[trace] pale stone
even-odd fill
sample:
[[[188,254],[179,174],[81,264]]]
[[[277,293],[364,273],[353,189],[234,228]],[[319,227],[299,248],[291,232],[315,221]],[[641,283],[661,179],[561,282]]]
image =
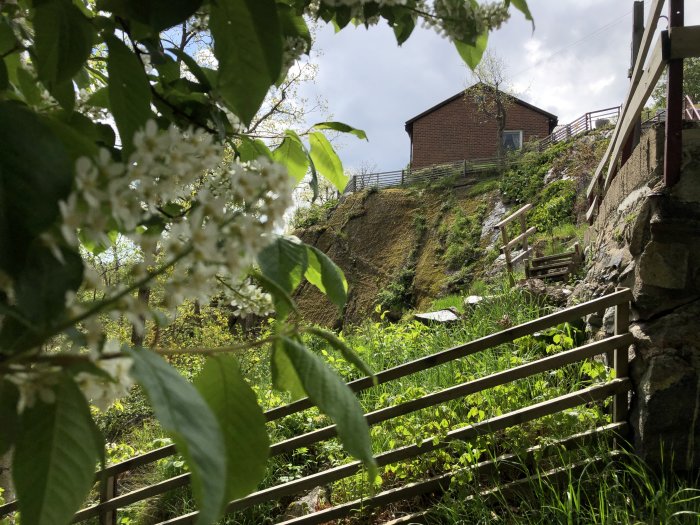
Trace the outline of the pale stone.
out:
[[[639,275],[645,284],[667,289],[685,289],[688,264],[688,247],[678,243],[663,243],[652,240],[646,247],[640,258]]]

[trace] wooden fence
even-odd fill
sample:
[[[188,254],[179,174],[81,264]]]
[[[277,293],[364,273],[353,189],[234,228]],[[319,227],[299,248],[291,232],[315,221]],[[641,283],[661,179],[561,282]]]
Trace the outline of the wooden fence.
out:
[[[605,354],[615,370],[614,379],[453,430],[439,437],[431,437],[421,442],[381,452],[374,457],[380,467],[418,457],[443,448],[456,441],[467,441],[582,405],[614,397],[612,423],[565,439],[557,446],[573,448],[597,436],[625,435],[627,428],[628,392],[632,389],[628,375],[628,348],[634,339],[628,331],[630,290],[622,289],[613,293],[404,364],[379,372],[375,378],[365,377],[348,383],[353,391],[358,392],[460,359],[560,324],[581,319],[585,315],[615,307],[615,331],[609,338],[555,354],[477,379],[461,383],[416,399],[367,413],[367,422],[372,425],[538,374],[559,369],[563,366]],[[152,485],[120,494],[118,479],[134,469],[175,454],[175,446],[169,445],[108,467],[97,473],[96,479],[101,488],[100,502],[76,513],[75,522],[97,517],[100,525],[113,525],[117,523],[117,510],[190,483],[190,473],[182,474]],[[372,509],[419,495],[446,490],[456,472],[452,471],[424,480],[380,492],[364,499],[346,503],[284,522],[286,525],[322,523],[348,516],[359,509]],[[362,468],[360,462],[355,461],[260,490],[228,504],[227,513],[238,511],[264,502],[273,501],[356,475]],[[332,425],[273,444],[270,454],[274,456],[319,443],[336,435],[336,426]],[[308,398],[266,412],[267,420],[272,421],[312,407]],[[197,511],[162,523],[172,525],[196,522]],[[497,462],[488,461],[475,465],[479,472],[497,469]],[[16,510],[16,501],[0,506],[0,518]],[[543,452],[536,447],[527,453]]]
[[[665,69],[668,69],[667,106],[665,120],[666,125],[664,167],[664,179],[666,186],[672,186],[679,179],[682,148],[681,140],[683,109],[682,78],[682,63],[684,58],[700,56],[700,26],[683,26],[684,0],[669,0],[669,29],[661,32],[652,47],[652,42],[665,0],[653,0],[650,9],[645,27],[635,27],[635,33],[641,33],[641,39],[633,41],[633,61],[630,86],[619,118],[608,147],[596,170],[587,191],[589,206],[586,219],[591,223],[620,165],[625,163],[637,139],[641,113]],[[698,113],[693,105],[690,114]]]

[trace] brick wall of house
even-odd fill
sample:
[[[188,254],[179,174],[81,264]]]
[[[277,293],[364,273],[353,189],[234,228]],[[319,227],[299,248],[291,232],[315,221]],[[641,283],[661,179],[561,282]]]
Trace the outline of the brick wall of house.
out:
[[[468,97],[459,97],[413,122],[412,167],[418,168],[441,163],[463,160],[494,157],[497,152],[497,127],[495,119],[491,118],[478,111],[473,101]],[[523,130],[523,143],[535,137],[542,138],[549,134],[549,118],[544,115],[514,102],[508,109],[505,130]]]

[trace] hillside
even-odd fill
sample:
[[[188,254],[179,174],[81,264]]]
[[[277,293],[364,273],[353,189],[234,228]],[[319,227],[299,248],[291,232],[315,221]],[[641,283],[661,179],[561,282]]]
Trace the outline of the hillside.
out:
[[[559,249],[580,234],[579,224],[585,209],[581,196],[607,140],[605,132],[596,131],[555,145],[544,151],[526,152],[514,167],[503,172],[464,180],[447,179],[437,184],[400,188],[366,190],[346,196],[337,203],[305,212],[304,227],[294,231],[297,236],[328,254],[344,271],[349,284],[349,299],[342,317],[313,286],[303,285],[296,296],[301,314],[307,321],[335,328],[358,323],[375,312],[377,305],[389,312],[389,318],[399,319],[406,310],[428,308],[434,299],[459,291],[465,291],[498,273],[498,239],[494,234],[493,225],[516,206],[529,202],[535,206],[528,216],[528,224],[539,228],[535,246],[539,255]]]

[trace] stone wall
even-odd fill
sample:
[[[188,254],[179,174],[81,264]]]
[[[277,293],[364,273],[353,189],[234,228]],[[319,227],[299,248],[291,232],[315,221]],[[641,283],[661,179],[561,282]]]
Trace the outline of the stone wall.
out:
[[[671,189],[664,188],[661,179],[663,129],[653,129],[646,134],[630,160],[620,172],[609,188],[597,219],[589,234],[587,250],[588,275],[575,291],[573,300],[585,300],[608,293],[619,286],[633,289],[632,320],[631,328],[636,343],[630,348],[631,374],[634,385],[630,416],[635,448],[651,465],[679,470],[700,468],[700,127],[687,123],[683,133],[684,147],[681,182]],[[588,318],[588,328],[598,337],[612,332],[613,309]]]

